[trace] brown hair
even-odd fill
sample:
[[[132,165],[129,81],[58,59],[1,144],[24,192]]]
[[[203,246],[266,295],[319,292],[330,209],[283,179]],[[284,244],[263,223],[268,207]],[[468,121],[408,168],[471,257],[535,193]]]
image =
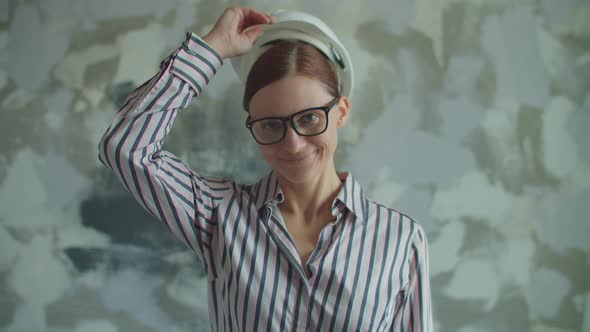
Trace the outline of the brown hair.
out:
[[[251,99],[259,90],[272,83],[279,80],[295,74],[301,75],[316,80],[327,89],[328,93],[335,97],[338,96],[338,84],[337,75],[334,66],[330,61],[323,53],[313,46],[302,41],[290,40],[277,40],[272,42],[270,47],[261,55],[253,65],[247,77],[243,102],[243,106],[244,110],[249,111],[248,105]]]

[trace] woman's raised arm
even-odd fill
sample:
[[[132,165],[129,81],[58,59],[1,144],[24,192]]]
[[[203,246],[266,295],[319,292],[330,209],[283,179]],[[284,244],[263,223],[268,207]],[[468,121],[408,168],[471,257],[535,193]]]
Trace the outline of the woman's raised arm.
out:
[[[149,80],[129,94],[99,143],[99,160],[110,169],[133,196],[144,208],[161,221],[202,259],[209,276],[214,278],[216,274],[211,250],[216,234],[216,224],[214,216],[219,202],[234,191],[234,181],[208,178],[194,172],[170,152],[163,150],[162,146],[179,112],[190,104],[192,98],[198,96],[223,64],[223,59],[246,51],[244,44],[231,39],[253,24],[270,23],[272,19],[252,9],[233,8],[226,10],[210,33],[203,39],[189,32],[184,43],[161,63],[159,72]],[[246,38],[251,45],[258,34],[256,28],[248,30]],[[241,31],[230,33],[226,29],[237,29]]]

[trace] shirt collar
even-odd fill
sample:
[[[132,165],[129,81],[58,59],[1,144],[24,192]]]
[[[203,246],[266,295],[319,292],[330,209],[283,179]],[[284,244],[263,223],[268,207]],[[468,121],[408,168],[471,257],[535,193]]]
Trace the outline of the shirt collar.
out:
[[[281,203],[284,199],[283,193],[281,189],[279,184],[278,179],[274,171],[271,171],[256,183],[253,188],[253,194],[255,198],[255,204],[258,211],[271,202],[277,204]]]
[[[338,173],[339,178],[343,181],[343,185],[332,204],[332,211],[333,215],[337,215],[341,214],[346,210],[355,215],[357,220],[366,221],[364,217],[367,206],[367,200],[364,194],[364,190],[355,178],[348,172]],[[253,192],[255,199],[256,208],[259,210],[271,203],[278,204],[284,201],[284,196],[277,177],[275,171],[271,171],[256,183],[253,188]]]
[[[364,191],[362,187],[349,171],[338,174],[341,180],[344,180],[343,185],[340,191],[336,197],[332,205],[332,211],[334,215],[336,215],[343,212],[343,208],[356,216],[359,221],[367,221],[364,217],[367,206],[367,200],[364,194]]]

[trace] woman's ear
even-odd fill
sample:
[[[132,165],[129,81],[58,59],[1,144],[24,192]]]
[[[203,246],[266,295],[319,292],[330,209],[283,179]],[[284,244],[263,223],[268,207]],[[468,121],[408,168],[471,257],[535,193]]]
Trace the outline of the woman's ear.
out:
[[[341,96],[340,99],[336,105],[334,106],[337,113],[337,118],[336,122],[337,128],[343,128],[346,123],[349,117],[350,105],[349,99],[345,96]]]

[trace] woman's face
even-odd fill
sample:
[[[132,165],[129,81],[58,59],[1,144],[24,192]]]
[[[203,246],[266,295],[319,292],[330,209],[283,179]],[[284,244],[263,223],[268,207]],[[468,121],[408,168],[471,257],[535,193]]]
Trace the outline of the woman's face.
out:
[[[259,149],[269,164],[278,175],[293,183],[303,183],[315,177],[323,175],[333,164],[333,156],[338,142],[337,129],[343,127],[348,117],[349,109],[349,100],[345,97],[341,97],[328,114],[328,127],[324,133],[314,136],[299,136],[289,123],[285,137],[279,142],[269,145],[258,144]],[[261,118],[275,116],[284,117],[308,108],[326,106],[334,99],[321,84],[315,80],[302,76],[290,76],[281,80],[274,82],[258,91],[252,98],[249,105],[250,116],[254,121]]]

